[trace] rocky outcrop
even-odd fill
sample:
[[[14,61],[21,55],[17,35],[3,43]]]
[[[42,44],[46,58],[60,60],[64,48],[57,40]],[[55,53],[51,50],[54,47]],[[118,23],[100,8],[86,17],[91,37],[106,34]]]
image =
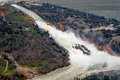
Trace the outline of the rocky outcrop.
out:
[[[77,45],[73,46],[73,48],[81,50],[83,53],[83,54],[90,55],[91,51],[90,53],[90,49],[89,51],[84,45],[76,44]]]

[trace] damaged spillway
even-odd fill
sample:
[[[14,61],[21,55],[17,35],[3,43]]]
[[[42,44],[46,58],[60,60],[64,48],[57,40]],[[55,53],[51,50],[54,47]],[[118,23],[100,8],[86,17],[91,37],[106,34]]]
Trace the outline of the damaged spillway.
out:
[[[64,32],[61,31],[50,25],[47,25],[38,15],[31,11],[15,4],[11,5],[18,9],[22,11],[30,16],[34,19],[35,19],[36,24],[41,28],[49,32],[49,33],[58,44],[63,47],[67,50],[68,50],[69,54],[70,61],[71,65],[65,68],[59,69],[50,73],[47,74],[33,79],[34,80],[73,80],[75,76],[76,77],[82,77],[87,73],[88,75],[88,73],[104,71],[111,70],[116,70],[120,69],[120,57],[113,56],[109,55],[109,53],[104,51],[100,51],[93,45],[95,44],[90,43],[87,41],[83,40],[79,37],[76,37],[74,33],[73,32],[68,30]]]

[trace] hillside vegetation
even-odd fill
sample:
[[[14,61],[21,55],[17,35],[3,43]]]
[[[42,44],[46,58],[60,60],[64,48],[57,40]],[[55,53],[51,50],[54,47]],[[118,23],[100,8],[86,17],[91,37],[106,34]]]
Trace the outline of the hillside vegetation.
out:
[[[1,77],[0,75],[0,80],[4,79],[7,80],[7,79],[12,80],[15,78],[17,80],[21,80],[25,79],[25,76],[22,74],[17,72],[16,69],[16,68],[20,68],[17,65],[17,64],[23,67],[32,68],[36,69],[39,74],[44,74],[59,68],[70,65],[69,64],[68,60],[68,52],[63,48],[58,45],[50,36],[47,32],[38,28],[38,26],[35,26],[30,17],[25,15],[25,14],[18,10],[14,8],[7,4],[6,3],[3,7],[7,9],[7,13],[5,17],[1,17],[0,18],[0,51],[4,53],[9,55],[7,59],[3,57],[0,60],[0,71]],[[7,60],[9,62],[8,67],[7,72],[3,74],[1,73],[4,71],[6,64],[6,63],[3,59]],[[14,59],[13,63],[10,62],[13,58]],[[11,56],[12,58],[12,59],[10,58]],[[10,74],[7,73],[11,72],[10,73]],[[8,75],[10,76],[5,76]],[[15,62],[16,60],[16,64]],[[5,21],[4,19],[5,18]],[[5,74],[7,75],[4,75]]]

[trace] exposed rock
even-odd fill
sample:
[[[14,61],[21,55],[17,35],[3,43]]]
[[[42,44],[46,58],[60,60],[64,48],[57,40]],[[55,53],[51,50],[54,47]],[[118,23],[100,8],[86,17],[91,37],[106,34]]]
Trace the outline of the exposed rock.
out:
[[[53,25],[53,23],[51,22],[46,22],[47,25]]]
[[[84,45],[76,44],[76,46],[73,46],[73,48],[81,50],[83,53],[83,54],[90,55],[90,50],[87,49]]]
[[[64,32],[65,31],[68,29],[63,25],[59,23],[46,22],[47,25],[55,25],[53,26],[60,30]]]
[[[33,76],[33,72],[32,74],[28,69],[18,68],[17,67],[16,71],[21,74],[22,74],[28,79],[29,79],[33,78],[34,74]]]
[[[66,27],[61,24],[57,24],[56,28],[62,31],[66,31],[68,29]]]
[[[105,45],[97,47],[101,50],[109,52],[110,54],[116,56],[120,56],[120,55],[113,51],[109,45]]]

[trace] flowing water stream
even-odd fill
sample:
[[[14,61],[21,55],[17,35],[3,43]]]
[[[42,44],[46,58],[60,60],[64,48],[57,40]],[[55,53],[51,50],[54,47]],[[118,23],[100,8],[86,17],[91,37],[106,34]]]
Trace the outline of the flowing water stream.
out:
[[[58,69],[45,75],[34,78],[31,80],[73,80],[75,76],[76,77],[84,77],[87,73],[89,76],[89,73],[96,72],[111,70],[115,70],[120,69],[120,57],[113,56],[109,55],[109,53],[104,51],[100,51],[96,48],[94,44],[90,43],[87,41],[83,40],[79,37],[75,36],[75,34],[71,31],[70,30],[63,32],[57,29],[53,26],[49,25],[46,24],[43,19],[41,19],[38,15],[31,11],[15,4],[12,4],[12,6],[22,11],[32,17],[35,21],[39,28],[45,29],[44,30],[49,32],[49,33],[58,44],[63,47],[69,52],[69,56],[70,60],[68,61],[72,64],[69,66],[64,68]],[[72,47],[76,45],[76,44],[83,45],[89,50],[90,50],[91,54],[90,52],[91,55],[86,55],[80,50]]]

